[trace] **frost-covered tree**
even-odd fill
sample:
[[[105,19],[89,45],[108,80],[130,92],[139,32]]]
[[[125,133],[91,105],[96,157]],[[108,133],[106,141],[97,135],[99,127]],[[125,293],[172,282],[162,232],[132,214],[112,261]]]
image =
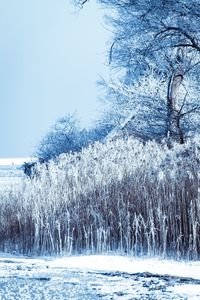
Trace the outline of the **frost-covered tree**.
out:
[[[119,15],[111,21],[115,29],[115,38],[111,48],[110,58],[116,66],[120,66],[124,71],[124,78],[131,84],[138,80],[148,68],[151,63],[155,71],[154,75],[159,82],[164,78],[166,82],[166,88],[163,97],[166,112],[163,120],[166,124],[164,129],[166,136],[183,144],[186,133],[190,131],[194,125],[195,120],[198,125],[197,114],[194,118],[194,113],[199,113],[199,107],[198,102],[194,101],[194,91],[191,92],[191,87],[195,85],[195,74],[198,70],[199,56],[199,49],[193,38],[198,38],[198,18],[196,14],[196,1],[190,2],[189,6],[185,3],[181,2],[167,1],[142,1],[126,3],[119,5],[117,9]],[[158,102],[153,99],[149,99],[149,106],[157,110]],[[150,80],[149,85],[150,95],[157,92],[152,88]],[[143,110],[144,102],[139,100],[139,105]],[[154,123],[157,123],[157,132],[160,125],[155,118]],[[147,119],[147,115],[143,115],[141,122],[145,119]],[[192,22],[189,21],[194,13],[195,15]],[[196,95],[198,92],[198,85],[196,85]],[[115,6],[117,1],[112,1]],[[195,68],[195,72],[191,71]]]
[[[40,159],[47,161],[58,156],[63,153],[66,153],[80,151],[84,142],[81,138],[80,131],[81,131],[78,118],[77,118],[76,114],[69,114],[64,117],[60,118],[50,130],[40,143],[37,151],[36,156]]]
[[[165,122],[167,114],[166,106],[163,95],[166,88],[166,82],[161,79],[159,80],[155,78],[153,72],[148,72],[148,74],[139,79],[141,80],[131,85],[122,82],[116,79],[109,82],[105,82],[106,89],[109,90],[110,98],[108,109],[112,112],[115,117],[115,128],[108,136],[109,140],[116,136],[123,135],[123,136],[132,135],[143,140],[154,139],[160,140],[165,136],[166,130],[166,126]],[[142,103],[140,106],[138,102]]]
[[[195,0],[190,1],[186,0],[179,1],[165,0],[154,0],[150,1],[146,0],[135,1],[131,0],[99,0],[98,2],[105,6],[112,9],[108,18],[114,32],[113,39],[110,49],[110,62],[112,66],[117,68],[120,79],[123,84],[132,86],[133,90],[135,87],[135,83],[144,81],[143,76],[148,76],[148,71],[149,67],[154,70],[154,76],[159,82],[165,80],[165,90],[162,101],[164,105],[165,115],[163,120],[165,125],[162,130],[169,139],[183,143],[186,137],[195,127],[197,131],[199,122],[198,116],[199,112],[199,106],[197,97],[198,91],[199,64],[200,56],[200,27],[199,23],[200,9],[200,2]],[[149,97],[149,106],[154,107],[157,111],[157,101],[154,101],[154,97]],[[117,98],[120,102],[127,102],[127,95],[124,100],[121,93]],[[138,96],[138,107],[143,109],[144,104]],[[156,92],[152,88],[151,81],[148,88],[151,95]],[[74,1],[77,3],[84,4],[89,1]],[[144,114],[141,123],[148,118]],[[128,112],[131,114],[134,107]],[[137,127],[136,121],[133,125]],[[150,136],[154,135],[152,131]],[[114,95],[116,95],[116,88]],[[160,128],[160,121],[158,125]]]
[[[103,140],[105,137],[113,128],[106,118],[100,120],[95,123],[94,126],[88,129],[82,128],[80,127],[79,120],[76,114],[67,114],[66,116],[59,119],[42,140],[39,145],[35,156],[39,159],[39,162],[43,163],[55,158],[64,153],[73,153],[78,152],[89,145],[94,143],[94,142]],[[35,165],[35,163],[31,164],[28,163],[24,165],[24,169],[25,173],[29,175],[32,169]]]
[[[149,69],[146,73],[137,80],[130,84],[117,79],[113,79],[109,82],[104,82],[109,100],[108,108],[117,118],[116,127],[112,134],[115,134],[116,132],[125,134],[127,133],[143,139],[145,140],[152,139],[160,140],[167,137],[169,132],[173,133],[173,139],[182,144],[184,143],[186,138],[199,131],[200,118],[199,117],[199,98],[198,100],[199,91],[198,80],[195,71],[191,79],[191,74],[185,74],[181,87],[179,87],[179,91],[175,93],[175,87],[171,87],[172,84],[175,85],[175,81],[171,82],[164,74],[156,76],[157,72],[153,69]]]

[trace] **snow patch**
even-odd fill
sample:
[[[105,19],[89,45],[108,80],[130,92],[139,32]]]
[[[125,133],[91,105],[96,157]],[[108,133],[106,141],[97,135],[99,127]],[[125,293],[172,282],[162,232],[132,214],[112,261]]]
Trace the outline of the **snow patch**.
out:
[[[185,299],[195,300],[199,300],[200,298],[200,285],[190,284],[185,284],[183,285],[178,285],[171,288],[170,287],[170,291],[183,297],[188,297]]]
[[[66,257],[58,259],[53,260],[49,263],[51,267],[61,267],[73,269],[78,269],[96,271],[110,271],[114,272],[116,271],[128,273],[144,273],[146,272],[159,275],[167,275],[181,277],[187,277],[200,280],[200,262],[181,262],[166,260],[152,258],[137,258],[117,256],[91,255],[93,256],[80,256]]]

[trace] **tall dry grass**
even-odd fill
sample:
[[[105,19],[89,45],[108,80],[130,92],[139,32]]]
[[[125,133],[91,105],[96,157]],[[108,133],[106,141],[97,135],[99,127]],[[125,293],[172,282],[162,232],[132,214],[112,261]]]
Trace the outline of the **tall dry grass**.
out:
[[[15,251],[27,254],[66,254],[87,252],[92,253],[107,253],[111,251],[133,255],[146,255],[153,256],[157,255],[165,257],[196,259],[200,259],[200,140],[198,137],[184,145],[174,145],[172,150],[163,145],[150,142],[145,145],[131,138],[127,140],[118,140],[102,144],[98,143],[84,150],[78,154],[63,155],[58,159],[49,163],[48,168],[43,165],[38,166],[38,176],[32,179],[25,179],[21,189],[14,189],[0,195],[0,249],[4,251]]]

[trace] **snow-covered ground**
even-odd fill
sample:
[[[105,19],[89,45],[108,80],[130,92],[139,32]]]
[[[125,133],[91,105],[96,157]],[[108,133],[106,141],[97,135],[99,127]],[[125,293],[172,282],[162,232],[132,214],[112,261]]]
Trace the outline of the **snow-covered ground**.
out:
[[[67,299],[111,299],[167,299],[191,299],[195,300],[200,299],[200,262],[177,262],[168,260],[141,258],[105,255],[76,256],[57,258],[27,258],[1,253],[0,256],[0,299]]]

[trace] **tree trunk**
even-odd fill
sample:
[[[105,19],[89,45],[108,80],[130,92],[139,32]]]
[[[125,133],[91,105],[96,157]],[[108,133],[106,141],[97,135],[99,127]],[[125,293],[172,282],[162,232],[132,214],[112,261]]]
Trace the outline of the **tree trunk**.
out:
[[[183,133],[180,126],[180,112],[178,108],[178,101],[180,92],[180,88],[183,80],[183,74],[180,73],[182,72],[178,72],[174,74],[170,77],[170,78],[168,86],[167,101],[167,133],[168,143],[170,146],[173,141],[179,142],[180,144],[184,144]]]

